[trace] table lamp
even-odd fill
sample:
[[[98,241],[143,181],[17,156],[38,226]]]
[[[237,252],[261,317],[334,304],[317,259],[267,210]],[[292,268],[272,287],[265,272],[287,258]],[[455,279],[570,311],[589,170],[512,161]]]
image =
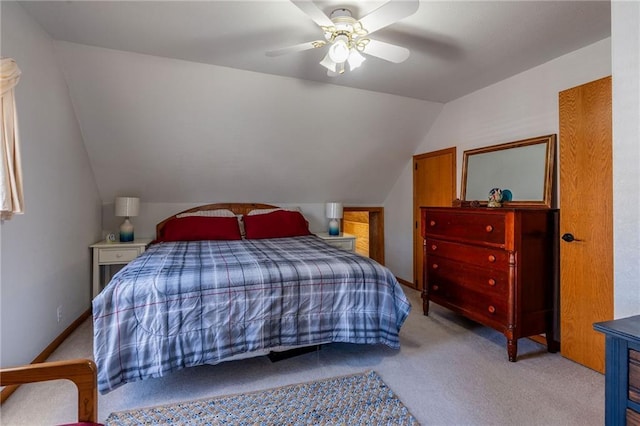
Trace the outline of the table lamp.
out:
[[[139,198],[135,197],[116,197],[115,202],[115,216],[126,218],[120,227],[120,242],[132,242],[134,239],[134,228],[129,219],[138,215],[139,211]]]
[[[343,218],[343,207],[342,203],[336,202],[330,202],[326,204],[326,217],[330,219],[329,224],[329,235],[334,236],[338,236],[340,233],[340,223],[339,219]]]

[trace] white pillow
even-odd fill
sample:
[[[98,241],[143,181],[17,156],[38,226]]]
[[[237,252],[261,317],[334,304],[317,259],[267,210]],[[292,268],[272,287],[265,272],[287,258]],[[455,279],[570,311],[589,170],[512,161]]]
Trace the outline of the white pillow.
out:
[[[226,209],[217,209],[215,210],[205,210],[193,212],[184,213],[176,215],[177,219],[178,218],[193,216],[216,217],[236,217],[236,214],[230,210]]]
[[[294,207],[292,208],[277,208],[259,209],[255,209],[250,211],[247,215],[250,216],[263,214],[267,214],[272,212],[281,210],[288,211],[295,211],[301,213],[302,213],[302,210],[298,207]]]

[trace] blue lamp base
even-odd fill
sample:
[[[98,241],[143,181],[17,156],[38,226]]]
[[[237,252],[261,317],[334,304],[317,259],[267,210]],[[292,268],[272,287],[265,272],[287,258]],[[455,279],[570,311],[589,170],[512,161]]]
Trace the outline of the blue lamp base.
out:
[[[331,219],[329,223],[329,232],[328,232],[330,236],[338,236],[340,232],[339,227],[339,221],[336,219]]]
[[[120,242],[133,242],[134,240],[134,230],[133,226],[127,217],[120,227]]]

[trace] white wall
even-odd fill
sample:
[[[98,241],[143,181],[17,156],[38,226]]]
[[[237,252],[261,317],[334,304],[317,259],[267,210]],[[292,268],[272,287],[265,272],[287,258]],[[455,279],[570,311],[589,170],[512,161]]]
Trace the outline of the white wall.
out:
[[[640,274],[640,95],[640,2],[622,1],[612,1],[612,8],[613,130],[614,225],[614,314],[616,319],[640,313],[640,285],[638,281]]]
[[[458,155],[457,172],[458,194],[460,184],[463,152],[469,149],[559,132],[558,92],[611,74],[611,39],[598,42],[446,104],[415,154],[423,153],[456,146]],[[385,229],[387,265],[397,276],[413,282],[412,202],[412,181],[411,158],[408,164],[385,201]]]
[[[413,164],[412,159],[403,170],[401,175],[393,187],[384,204],[385,214],[384,218],[385,228],[385,264],[397,277],[409,282],[413,282],[413,175]]]
[[[15,91],[21,140],[26,212],[0,225],[1,263],[0,290],[0,312],[1,334],[0,362],[3,367],[30,362],[83,312],[90,308],[90,253],[88,247],[100,234],[100,202],[86,152],[70,101],[67,88],[53,52],[52,41],[16,2],[1,1],[1,17],[2,57],[14,57],[22,72],[21,80]],[[55,311],[60,304],[63,308],[63,319],[58,324]]]
[[[54,44],[56,53],[63,59],[63,68],[102,200],[108,202],[125,193],[139,196],[144,203],[189,203],[201,200],[267,201],[317,203],[331,198],[350,203],[382,203],[407,158],[411,155],[441,109],[442,104],[329,84],[313,83],[292,78],[58,41]]]

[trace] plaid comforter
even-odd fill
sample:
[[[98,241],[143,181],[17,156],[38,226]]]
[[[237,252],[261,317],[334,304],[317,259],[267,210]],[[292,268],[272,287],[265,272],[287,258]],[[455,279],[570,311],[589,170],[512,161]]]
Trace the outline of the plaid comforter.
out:
[[[171,242],[154,245],[120,271],[93,301],[94,357],[98,367],[98,387],[101,393],[106,393],[128,382],[154,377],[190,366],[218,363],[233,356],[280,346],[301,346],[332,342],[347,342],[363,344],[383,344],[399,349],[399,331],[410,310],[410,304],[397,281],[389,270],[370,259],[331,246],[316,236],[257,240]]]

